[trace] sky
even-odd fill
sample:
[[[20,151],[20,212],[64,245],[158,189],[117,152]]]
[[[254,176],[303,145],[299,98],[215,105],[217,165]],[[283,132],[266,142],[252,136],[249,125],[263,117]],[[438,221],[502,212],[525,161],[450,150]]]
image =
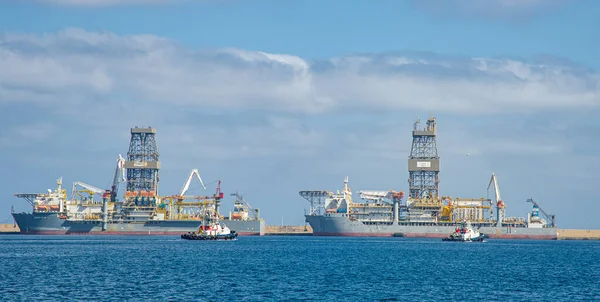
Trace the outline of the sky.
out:
[[[220,179],[227,197],[223,209],[228,212],[238,190],[269,224],[303,225],[308,205],[298,190],[340,190],[347,174],[351,190],[409,190],[407,165],[414,119],[436,116],[438,131],[437,147],[441,158],[440,194],[455,197],[492,197],[486,188],[492,173],[498,176],[501,195],[507,206],[507,216],[525,217],[531,209],[526,198],[534,198],[547,213],[555,214],[559,228],[600,229],[600,203],[596,202],[600,163],[600,17],[600,2],[589,0],[447,0],[316,1],[238,0],[0,0],[0,161],[5,176],[0,184],[0,223],[11,223],[10,209],[27,210],[29,205],[12,194],[45,192],[61,175],[70,195],[71,182],[82,181],[104,189],[110,186],[119,153],[126,157],[131,127],[155,127],[161,163],[159,195],[178,194],[191,169],[198,168],[210,194]],[[193,184],[189,193],[203,195],[200,184]]]

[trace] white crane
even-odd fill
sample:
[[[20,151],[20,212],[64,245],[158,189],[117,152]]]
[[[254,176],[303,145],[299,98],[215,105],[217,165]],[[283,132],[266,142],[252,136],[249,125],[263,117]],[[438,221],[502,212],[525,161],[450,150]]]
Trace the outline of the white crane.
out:
[[[488,192],[489,190],[491,185],[494,184],[494,188],[495,192],[496,202],[501,202],[502,200],[500,194],[497,178],[493,172],[490,181],[488,185]]]
[[[194,175],[196,175],[205,191],[206,189],[206,188],[199,173],[197,169],[192,169],[188,178],[181,190],[179,196],[184,196],[187,191],[188,190],[192,179]]]
[[[72,196],[71,198],[73,201],[76,190],[76,186],[78,185],[92,192],[101,196],[105,191],[94,186],[78,181],[74,182],[73,181],[72,192]]]
[[[378,201],[382,201],[384,199],[392,198],[391,197],[390,191],[376,191],[366,190],[362,190],[358,192],[358,193],[362,200],[363,199]]]
[[[78,185],[83,187],[97,194],[102,195],[104,192],[105,191],[96,187],[79,181],[77,181],[73,183],[73,190],[75,190],[75,187]]]
[[[488,185],[488,193],[490,187],[493,182],[494,186],[496,201],[496,221],[497,227],[500,227],[505,218],[505,203],[502,201],[499,189],[498,182],[497,178],[493,172],[490,181]],[[490,215],[493,215],[491,210]]]
[[[125,163],[125,159],[123,158],[121,154],[119,154],[118,157],[117,163],[117,167],[115,171],[115,174],[113,184],[117,182],[126,182],[126,170],[124,167]],[[121,177],[119,178],[118,179],[119,173]]]
[[[117,198],[117,194],[119,185],[119,182],[126,182],[127,180],[125,175],[126,171],[124,167],[125,161],[125,159],[119,154],[116,167],[114,176],[113,181],[110,192],[110,198],[111,202],[116,202]],[[121,177],[119,179],[119,175],[120,173]]]

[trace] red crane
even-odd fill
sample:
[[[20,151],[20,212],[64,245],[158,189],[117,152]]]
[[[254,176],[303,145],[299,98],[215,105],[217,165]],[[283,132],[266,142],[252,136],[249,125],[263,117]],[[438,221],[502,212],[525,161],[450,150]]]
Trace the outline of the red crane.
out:
[[[219,180],[218,183],[216,190],[215,199],[221,200],[220,199],[224,198],[224,193],[221,192],[220,186],[221,184],[221,180]]]

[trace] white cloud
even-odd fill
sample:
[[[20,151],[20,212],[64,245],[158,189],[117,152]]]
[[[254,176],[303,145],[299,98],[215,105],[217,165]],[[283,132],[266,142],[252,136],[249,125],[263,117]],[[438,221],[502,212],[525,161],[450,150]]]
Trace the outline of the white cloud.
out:
[[[127,154],[130,127],[157,127],[157,141],[163,167],[161,171],[161,190],[165,195],[177,192],[190,168],[199,168],[206,180],[223,179],[230,190],[239,189],[251,197],[270,222],[282,218],[276,207],[281,207],[301,225],[305,204],[297,194],[300,189],[337,189],[343,176],[349,174],[353,189],[407,189],[406,160],[410,151],[412,120],[416,114],[431,111],[438,119],[438,146],[443,164],[441,180],[444,193],[475,197],[485,193],[489,173],[496,172],[501,178],[503,194],[514,200],[523,199],[536,189],[536,196],[549,208],[562,202],[561,197],[577,192],[576,200],[586,200],[580,191],[593,186],[599,137],[596,118],[599,103],[599,73],[565,61],[549,60],[527,61],[497,58],[461,58],[419,53],[358,54],[313,61],[289,54],[273,54],[257,51],[235,49],[199,50],[185,48],[170,40],[150,35],[122,36],[111,33],[71,29],[46,35],[0,34],[0,116],[4,124],[0,131],[0,146],[5,154],[3,165],[10,166],[16,175],[5,186],[7,191],[18,185],[18,180],[35,174],[35,183],[45,183],[57,174],[101,186],[111,181],[117,154]],[[516,204],[509,209],[523,215],[525,211]],[[584,169],[572,163],[582,161],[587,165]],[[558,188],[551,192],[546,187]]]
[[[42,35],[10,34],[0,35],[0,65],[5,66],[0,71],[0,102],[65,102],[81,104],[91,99],[104,100],[124,95],[138,103],[174,104],[204,108],[236,109],[240,108],[302,113],[324,113],[339,110],[429,110],[481,114],[511,111],[578,108],[595,108],[600,104],[599,73],[572,64],[547,62],[527,62],[510,59],[461,58],[438,56],[427,54],[371,54],[348,56],[312,62],[293,55],[234,49],[198,50],[184,48],[169,40],[151,35],[122,36],[111,33],[89,32],[77,29],[69,29],[58,33]]]
[[[48,126],[39,129],[60,129],[66,137],[79,136],[78,143],[87,152],[114,152],[103,144],[96,146],[97,141],[121,140],[121,151],[128,139],[128,129],[136,125],[158,127],[162,150],[184,166],[190,157],[216,159],[287,157],[319,158],[332,166],[343,166],[349,157],[376,164],[405,160],[410,148],[410,138],[405,131],[413,122],[401,113],[408,109],[410,114],[431,110],[442,115],[460,114],[470,119],[501,112],[540,111],[561,112],[566,109],[597,108],[599,104],[598,73],[571,64],[529,63],[510,59],[456,58],[424,54],[371,54],[353,55],[312,62],[292,55],[233,49],[209,50],[186,49],[169,40],[154,36],[121,36],[111,33],[99,33],[69,29],[58,33],[43,35],[5,34],[0,36],[0,65],[8,67],[0,70],[0,106],[34,103],[34,108],[43,108]],[[520,139],[513,133],[480,133],[458,123],[449,124],[442,116],[444,154],[466,154],[488,156],[503,154],[557,154],[571,151],[570,144],[552,135],[539,136],[534,139]],[[371,122],[348,122],[337,129],[301,117],[306,114],[334,120],[339,111],[346,113],[399,112],[398,121],[385,119],[375,124]],[[15,146],[8,138],[23,136],[26,124],[17,124],[3,136],[1,144],[5,147]],[[19,145],[40,143],[40,138],[24,140]]]

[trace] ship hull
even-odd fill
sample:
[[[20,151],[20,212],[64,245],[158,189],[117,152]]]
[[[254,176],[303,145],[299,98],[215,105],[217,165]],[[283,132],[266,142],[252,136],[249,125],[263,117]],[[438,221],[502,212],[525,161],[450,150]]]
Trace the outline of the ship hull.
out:
[[[20,229],[20,234],[57,235],[72,234],[95,235],[180,235],[184,233],[197,231],[202,223],[200,220],[156,220],[140,222],[108,222],[106,230],[102,231],[102,222],[96,220],[82,221],[75,221],[59,218],[56,212],[45,212],[41,213],[13,213],[13,216]],[[264,219],[256,220],[237,221],[223,220],[221,222],[241,236],[260,236],[264,235],[265,229]]]
[[[433,225],[429,226],[419,225],[390,225],[384,224],[372,225],[368,225],[356,220],[351,220],[346,217],[340,216],[305,215],[307,221],[313,229],[313,236],[340,236],[363,237],[401,237],[424,238],[445,238],[455,230],[456,226],[447,226]],[[525,239],[548,240],[557,240],[557,228],[535,228],[513,227],[482,227],[477,230],[488,238],[499,239]]]

